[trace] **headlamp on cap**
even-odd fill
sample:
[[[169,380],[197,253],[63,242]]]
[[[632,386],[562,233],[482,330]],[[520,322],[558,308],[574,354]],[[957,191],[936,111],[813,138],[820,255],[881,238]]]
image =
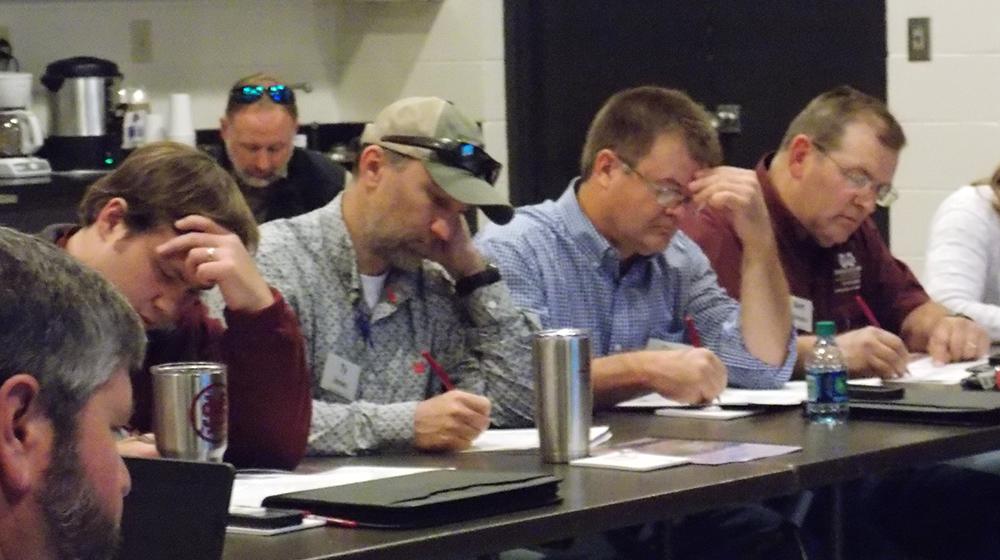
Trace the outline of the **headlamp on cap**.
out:
[[[435,138],[420,136],[398,135],[382,136],[381,141],[391,143],[417,147],[431,150],[435,153],[437,160],[446,165],[466,170],[474,176],[483,180],[492,185],[496,182],[503,165],[493,159],[481,146],[470,142],[447,138]]]

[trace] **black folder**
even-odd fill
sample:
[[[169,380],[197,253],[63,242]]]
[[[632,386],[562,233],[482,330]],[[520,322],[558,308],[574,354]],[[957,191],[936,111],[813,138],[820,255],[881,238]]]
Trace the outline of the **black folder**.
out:
[[[454,470],[436,470],[385,479],[271,496],[262,501],[265,507],[300,509],[314,514],[342,519],[362,527],[393,528],[425,527],[551,504],[559,502],[558,485],[561,479],[545,473],[526,472]]]
[[[881,400],[877,399],[851,400],[850,407],[850,415],[855,418],[957,425],[991,425],[1000,424],[1000,391],[976,391],[958,390],[953,387],[921,387],[908,385],[902,398]]]

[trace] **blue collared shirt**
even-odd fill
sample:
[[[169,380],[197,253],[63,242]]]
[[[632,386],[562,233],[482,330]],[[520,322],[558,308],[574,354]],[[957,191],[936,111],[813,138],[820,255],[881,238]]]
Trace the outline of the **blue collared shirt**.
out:
[[[475,239],[480,250],[501,269],[516,304],[537,316],[544,328],[576,327],[590,329],[593,355],[600,356],[643,349],[651,339],[688,343],[684,318],[692,315],[703,345],[713,351],[728,368],[729,385],[750,388],[778,388],[789,379],[796,359],[794,332],[789,331],[788,356],[783,364],[775,367],[756,358],[746,349],[740,325],[740,306],[719,286],[715,273],[698,245],[679,230],[662,253],[636,259],[623,273],[619,253],[595,228],[579,207],[573,182],[559,199],[517,209],[515,217],[507,226],[488,225]]]

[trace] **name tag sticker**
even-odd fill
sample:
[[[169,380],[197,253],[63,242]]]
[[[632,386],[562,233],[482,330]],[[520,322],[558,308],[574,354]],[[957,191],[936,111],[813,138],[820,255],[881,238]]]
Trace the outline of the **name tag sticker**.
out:
[[[333,353],[329,353],[325,364],[320,386],[325,389],[348,401],[356,400],[361,370],[360,366]]]
[[[813,332],[813,303],[807,299],[795,296],[791,296],[791,309],[793,324],[794,328],[800,331],[809,332]]]

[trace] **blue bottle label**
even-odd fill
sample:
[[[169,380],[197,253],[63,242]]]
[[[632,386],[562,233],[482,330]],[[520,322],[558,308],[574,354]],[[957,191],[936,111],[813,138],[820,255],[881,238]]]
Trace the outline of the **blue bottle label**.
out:
[[[848,401],[847,384],[847,375],[846,370],[837,370],[837,371],[818,373],[807,373],[807,379],[808,401],[814,403],[843,403]]]

